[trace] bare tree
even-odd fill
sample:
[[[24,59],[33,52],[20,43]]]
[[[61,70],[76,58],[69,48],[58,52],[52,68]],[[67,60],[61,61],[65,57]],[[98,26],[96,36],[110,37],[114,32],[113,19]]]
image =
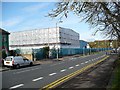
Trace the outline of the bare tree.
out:
[[[73,12],[81,18],[82,16],[82,20],[84,20],[88,23],[89,23],[91,27],[96,28],[96,30],[95,35],[98,31],[102,31],[106,34],[104,35],[112,38],[118,37],[117,38],[120,43],[120,1],[118,0],[118,2],[83,2],[77,1],[77,2],[74,0],[69,0],[65,2],[57,2],[56,5],[57,6],[56,9],[52,10],[53,11],[48,14],[48,15],[53,18],[60,16],[60,19],[65,16],[67,18],[68,15],[71,10]]]

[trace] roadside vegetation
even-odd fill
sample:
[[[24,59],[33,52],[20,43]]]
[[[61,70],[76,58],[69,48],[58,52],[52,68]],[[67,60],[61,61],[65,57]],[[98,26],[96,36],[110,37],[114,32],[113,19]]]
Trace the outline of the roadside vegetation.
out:
[[[111,90],[120,90],[120,56],[115,62],[115,66],[114,75],[112,83]]]
[[[49,54],[50,48],[48,47],[43,47],[43,54],[46,59],[49,58]]]

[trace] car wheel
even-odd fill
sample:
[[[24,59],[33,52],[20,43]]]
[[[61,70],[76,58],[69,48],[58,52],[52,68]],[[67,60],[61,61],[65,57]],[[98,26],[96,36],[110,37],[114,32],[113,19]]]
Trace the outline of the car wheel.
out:
[[[19,63],[18,65],[17,63],[16,68],[19,69],[20,67]]]
[[[31,66],[34,64],[31,62],[30,65]]]

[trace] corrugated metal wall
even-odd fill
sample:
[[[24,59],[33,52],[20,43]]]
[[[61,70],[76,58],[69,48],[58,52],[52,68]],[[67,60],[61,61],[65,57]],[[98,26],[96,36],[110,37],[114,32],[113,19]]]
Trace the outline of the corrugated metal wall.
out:
[[[18,48],[24,49],[25,48],[29,49],[34,48],[34,49],[37,48],[41,48],[45,46],[45,45],[49,45],[51,49],[52,48],[53,48],[54,45],[55,47],[58,42],[58,45],[56,46],[60,47],[64,48],[68,47],[73,48],[78,48],[80,47],[79,42],[79,34],[71,29],[63,28],[59,27],[57,28],[49,28],[41,29],[37,29],[26,31],[24,31],[14,32],[10,34],[10,41],[9,39],[10,45],[10,50],[11,50],[15,49],[14,50]]]
[[[75,49],[73,48],[71,49],[65,48],[61,49],[58,49],[59,54],[59,58],[60,57],[71,55],[81,54],[81,55],[85,54],[89,54],[95,52],[103,51],[108,50],[110,50],[110,48],[98,48],[94,49],[96,48],[89,49],[91,48],[87,49],[83,49],[79,48]],[[39,48],[41,49],[26,49],[22,50],[24,49],[17,50],[16,49],[17,53],[24,55],[23,54],[29,55],[27,54],[33,55],[33,59],[38,60],[46,58],[44,52],[43,48]],[[57,54],[56,56],[57,52],[56,49],[50,49],[49,54],[49,58],[56,58]]]

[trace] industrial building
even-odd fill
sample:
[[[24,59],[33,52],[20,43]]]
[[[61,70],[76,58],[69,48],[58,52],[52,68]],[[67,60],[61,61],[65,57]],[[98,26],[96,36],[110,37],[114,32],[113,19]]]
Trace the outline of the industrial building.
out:
[[[0,28],[0,51],[1,49],[0,54],[0,57],[2,52],[1,51],[4,51],[5,49],[6,54],[8,54],[9,48],[9,35],[10,33]]]
[[[54,27],[56,28],[49,28],[39,29],[29,30],[23,31],[11,32],[9,41],[10,40],[9,42],[10,46],[10,50],[21,49],[37,49],[42,48],[46,46],[48,46],[51,48],[49,49],[56,48],[80,48],[79,38],[79,34],[71,29],[59,27]]]
[[[89,43],[83,40],[79,40],[80,44],[80,48],[87,48],[88,44]]]

